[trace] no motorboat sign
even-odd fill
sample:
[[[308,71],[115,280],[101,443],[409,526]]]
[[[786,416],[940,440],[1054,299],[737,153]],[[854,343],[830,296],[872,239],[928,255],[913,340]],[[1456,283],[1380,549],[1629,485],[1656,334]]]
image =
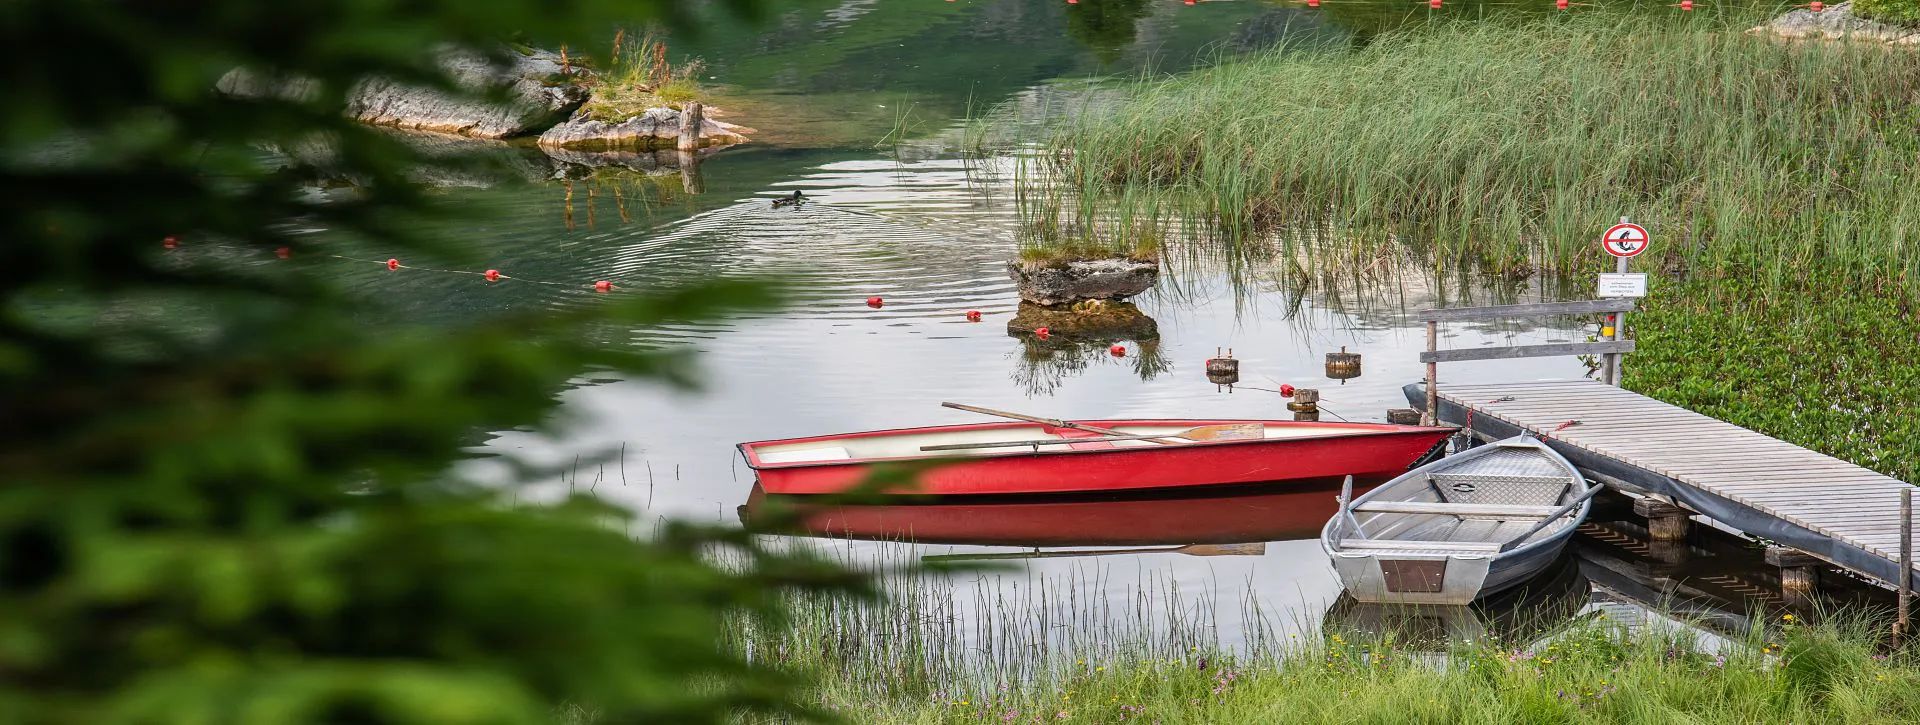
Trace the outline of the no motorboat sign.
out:
[[[1646,250],[1651,243],[1646,229],[1638,225],[1629,223],[1621,223],[1608,228],[1603,235],[1603,246],[1608,253],[1614,256],[1623,258],[1636,256]]]

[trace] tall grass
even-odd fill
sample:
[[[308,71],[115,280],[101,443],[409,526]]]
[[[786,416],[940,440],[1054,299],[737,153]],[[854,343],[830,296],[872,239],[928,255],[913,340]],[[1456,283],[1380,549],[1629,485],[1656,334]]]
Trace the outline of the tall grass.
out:
[[[1811,626],[1791,615],[1771,615],[1730,636],[1719,636],[1661,616],[1609,619],[1608,609],[1588,608],[1466,639],[1425,631],[1430,612],[1406,611],[1358,626],[1307,624],[1282,631],[1255,626],[1242,646],[1228,647],[1214,634],[1204,601],[1187,601],[1169,583],[1149,580],[1119,598],[1102,596],[1112,582],[1086,579],[1031,581],[976,590],[971,601],[960,600],[951,581],[923,573],[896,574],[885,601],[811,596],[795,603],[795,616],[775,627],[738,617],[727,642],[761,664],[780,668],[816,682],[812,695],[821,709],[864,722],[1850,722],[1905,722],[1920,719],[1920,663],[1911,652],[1884,650],[1885,618],[1850,612],[1829,613]]]
[[[1474,264],[1501,270],[1574,270],[1595,264],[1597,231],[1624,213],[1655,230],[1658,255],[1673,264],[1762,270],[1788,277],[1816,262],[1823,269],[1905,277],[1920,265],[1920,183],[1915,183],[1915,159],[1920,157],[1920,53],[1868,44],[1784,43],[1742,32],[1755,18],[1592,15],[1435,25],[1389,34],[1359,49],[1287,47],[1170,80],[1141,83],[1112,111],[1077,117],[1053,139],[1054,168],[1039,180],[1034,209],[1044,214],[1047,202],[1066,204],[1064,217],[1198,215],[1233,239],[1258,238],[1292,222],[1380,231],[1370,239],[1415,247],[1440,268]]]

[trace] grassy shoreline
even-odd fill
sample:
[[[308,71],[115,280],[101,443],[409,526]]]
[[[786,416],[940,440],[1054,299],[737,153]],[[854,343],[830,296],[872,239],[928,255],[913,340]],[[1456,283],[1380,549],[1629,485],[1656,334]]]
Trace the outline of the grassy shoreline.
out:
[[[1067,629],[1074,646],[1057,648],[1035,640],[993,643],[989,632],[958,632],[951,590],[924,572],[900,581],[887,602],[813,598],[797,602],[795,619],[765,627],[736,619],[728,645],[760,663],[814,683],[807,695],[824,717],[888,723],[1005,722],[1033,723],[1178,722],[1812,722],[1867,723],[1920,720],[1920,656],[1884,649],[1885,617],[1850,611],[1831,612],[1814,625],[1787,614],[1751,623],[1746,635],[1720,636],[1655,617],[1639,622],[1614,621],[1602,610],[1571,613],[1469,639],[1369,625],[1364,628],[1332,624],[1230,650],[1182,625],[1178,614],[1166,629],[1131,630],[1072,621],[1029,622],[1051,605],[997,600],[973,603],[1013,630]],[[1167,613],[1129,608],[1119,620],[1136,625],[1158,623]]]

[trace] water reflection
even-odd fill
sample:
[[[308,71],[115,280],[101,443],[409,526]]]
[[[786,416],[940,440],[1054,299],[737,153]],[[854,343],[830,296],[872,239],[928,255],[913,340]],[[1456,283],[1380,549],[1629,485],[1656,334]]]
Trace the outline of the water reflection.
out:
[[[807,536],[937,544],[1032,547],[1139,546],[1184,546],[1200,544],[1231,544],[1312,539],[1335,510],[1336,481],[1289,482],[1284,490],[1265,490],[1257,486],[1210,492],[1202,496],[1151,495],[1072,497],[1019,497],[983,500],[974,496],[965,500],[939,499],[903,504],[824,505],[809,503],[806,497],[771,496],[755,486],[746,504],[738,508],[741,521],[752,529],[790,515],[799,532]],[[1360,481],[1364,489],[1378,482]]]
[[[1563,555],[1558,561],[1522,585],[1464,605],[1418,605],[1363,603],[1344,593],[1328,610],[1324,624],[1326,631],[1355,633],[1370,638],[1392,635],[1396,646],[1406,650],[1445,654],[1457,643],[1498,641],[1522,644],[1533,641],[1562,626],[1590,603],[1590,585],[1572,555]]]

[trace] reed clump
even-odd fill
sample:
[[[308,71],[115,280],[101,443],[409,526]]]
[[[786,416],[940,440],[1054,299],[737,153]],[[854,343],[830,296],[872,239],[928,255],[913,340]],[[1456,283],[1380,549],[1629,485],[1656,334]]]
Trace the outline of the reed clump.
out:
[[[591,98],[583,108],[587,117],[608,122],[621,121],[657,107],[679,108],[689,101],[697,100],[703,94],[697,76],[705,67],[701,59],[686,60],[676,66],[669,59],[666,38],[650,28],[633,34],[622,28],[614,36],[604,66],[591,74]]]
[[[1624,213],[1656,230],[1656,254],[1669,264],[1798,273],[1811,265],[1857,273],[1900,274],[1920,266],[1920,185],[1913,181],[1913,159],[1920,156],[1920,52],[1865,43],[1785,43],[1743,32],[1758,18],[1736,12],[1716,17],[1590,15],[1444,24],[1393,32],[1361,48],[1289,46],[1184,76],[1138,83],[1121,103],[1073,119],[1052,139],[1051,168],[1032,192],[1036,212],[1058,204],[1067,218],[1199,216],[1240,238],[1260,237],[1297,222],[1381,231],[1431,258],[1436,267],[1478,266],[1564,272],[1593,267],[1597,231]]]

